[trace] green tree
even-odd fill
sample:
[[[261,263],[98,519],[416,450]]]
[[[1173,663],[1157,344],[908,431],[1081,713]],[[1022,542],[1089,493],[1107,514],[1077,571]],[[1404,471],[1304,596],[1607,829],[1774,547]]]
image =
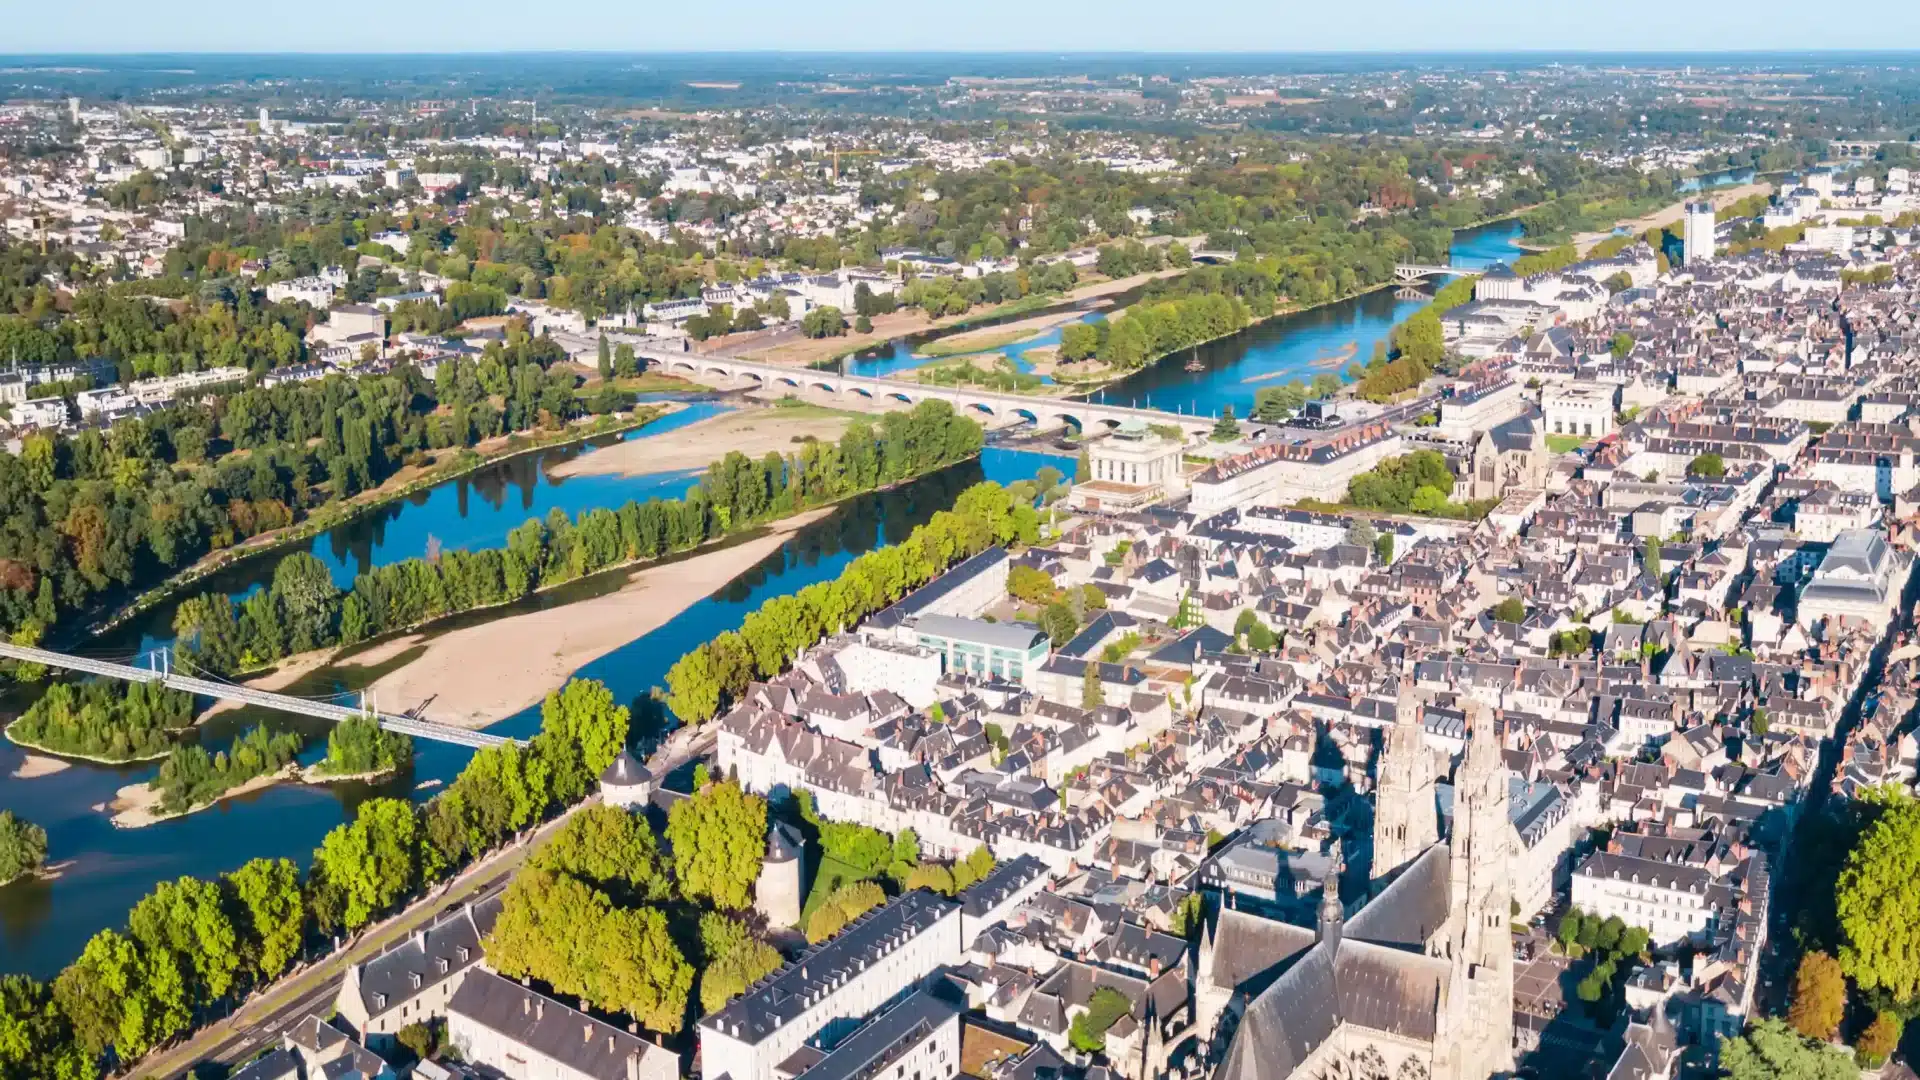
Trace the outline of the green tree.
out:
[[[1577,908],[1569,908],[1559,921],[1555,932],[1563,952],[1572,955],[1574,947],[1578,945],[1584,924],[1583,916]]]
[[[327,895],[315,902],[316,913],[338,914],[338,925],[354,931],[416,889],[423,880],[425,867],[419,821],[411,804],[403,800],[383,797],[360,804],[354,822],[339,825],[329,832],[314,855],[311,888]],[[329,920],[322,920],[321,930],[332,930]]]
[[[613,377],[613,359],[609,340],[603,331],[599,336],[597,350],[597,369],[599,377],[603,382]]]
[[[1395,548],[1395,541],[1393,533],[1382,533],[1375,539],[1373,547],[1376,558],[1383,565],[1390,564],[1393,560]]]
[[[15,816],[12,811],[0,811],[0,885],[4,885],[19,876],[37,871],[44,864],[47,852],[47,834],[43,829],[29,821]]]
[[[1515,624],[1522,622],[1526,616],[1526,608],[1524,603],[1518,596],[1508,596],[1493,608],[1493,616],[1497,621]]]
[[[617,898],[654,902],[666,900],[672,889],[654,836],[645,818],[616,806],[600,804],[576,812],[533,857],[532,865],[573,876]]]
[[[1204,901],[1198,891],[1187,895],[1173,911],[1169,925],[1169,932],[1177,936],[1197,941],[1204,927]]]
[[[1611,354],[1616,358],[1624,358],[1630,353],[1634,346],[1635,340],[1631,334],[1625,331],[1620,331],[1615,334],[1611,340],[1610,347]]]
[[[689,798],[677,802],[670,812],[666,838],[671,848],[675,874],[683,895],[690,900],[711,899],[720,909],[739,910],[746,906],[765,851],[767,812],[765,799],[744,793],[735,782],[714,783]]]
[[[543,702],[540,738],[558,739],[578,747],[581,786],[594,782],[625,747],[630,723],[628,707],[617,704],[611,691],[601,681],[590,679],[572,679],[559,691],[549,692]]]
[[[539,978],[559,991],[630,1014],[652,1030],[673,1034],[680,1029],[694,974],[668,933],[664,914],[655,908],[629,909],[615,907],[605,894],[566,874],[531,868],[514,877],[486,946],[488,962],[504,976]]]
[[[0,1080],[91,1080],[99,1072],[88,1054],[75,1043],[72,1027],[47,986],[23,975],[0,975]]]
[[[1106,705],[1104,691],[1097,663],[1090,661],[1084,666],[1080,706],[1089,711]]]
[[[1846,859],[1835,892],[1836,912],[1844,941],[1838,957],[1842,969],[1865,991],[1881,990],[1901,1005],[1915,1000],[1920,987],[1920,802],[1898,788],[1872,792],[1869,802],[1876,812]]]
[[[832,892],[806,919],[805,933],[809,942],[817,944],[833,936],[859,915],[886,902],[885,894],[878,885],[870,881],[859,881],[843,884]]]
[[[1235,418],[1233,408],[1230,404],[1223,407],[1211,431],[1211,437],[1217,441],[1229,441],[1240,436],[1241,428]]]
[[[123,1060],[138,1059],[153,1047],[185,1031],[192,1017],[186,981],[172,953],[143,950],[136,942],[114,930],[102,930],[89,941],[78,960],[63,971],[54,984],[53,998],[72,1023],[77,1044],[92,1058],[112,1050]]]
[[[242,963],[239,935],[216,883],[183,876],[173,882],[162,882],[133,908],[128,917],[128,930],[147,958],[167,956],[188,979],[188,992],[197,1000],[209,1001],[224,998],[234,985]]]
[[[223,878],[223,887],[234,914],[240,949],[247,969],[262,984],[280,977],[299,954],[307,916],[297,867],[290,859],[254,858]]]
[[[1659,538],[1653,535],[1649,535],[1646,540],[1643,555],[1643,565],[1647,572],[1658,578],[1663,572],[1663,550]]]
[[[1109,1028],[1122,1017],[1131,1013],[1131,1004],[1124,994],[1110,986],[1099,986],[1091,994],[1085,1011],[1076,1014],[1069,1028],[1069,1042],[1074,1049],[1087,1053],[1097,1053],[1105,1050],[1105,1035]]]
[[[1756,1022],[1743,1034],[1722,1040],[1720,1052],[1721,1065],[1729,1080],[1857,1080],[1858,1070],[1850,1057],[1834,1051],[1824,1044],[1805,1038],[1778,1019],[1766,1018]]]
[[[809,338],[822,338],[846,334],[847,323],[840,310],[830,306],[816,308],[802,317],[800,325],[803,335]]]
[[[1689,475],[1703,478],[1718,479],[1725,476],[1726,470],[1724,460],[1719,453],[1710,451],[1699,454],[1690,461],[1687,470]]]

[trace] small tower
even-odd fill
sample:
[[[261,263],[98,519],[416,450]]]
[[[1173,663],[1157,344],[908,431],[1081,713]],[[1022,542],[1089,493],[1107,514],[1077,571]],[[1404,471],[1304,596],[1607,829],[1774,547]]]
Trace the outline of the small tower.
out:
[[[1318,925],[1319,936],[1322,941],[1337,944],[1343,933],[1345,909],[1340,894],[1340,879],[1344,866],[1343,849],[1340,841],[1336,836],[1331,845],[1329,863],[1322,880],[1322,896],[1319,910]]]
[[[755,906],[773,926],[788,927],[797,925],[800,921],[804,891],[804,847],[802,839],[787,824],[776,822],[769,825],[767,836],[767,846],[755,891]]]
[[[600,777],[600,791],[605,804],[631,810],[643,806],[651,799],[653,778],[648,770],[623,748]]]
[[[1710,259],[1714,256],[1715,234],[1715,211],[1710,201],[1697,201],[1686,203],[1683,230],[1684,262],[1690,266]]]

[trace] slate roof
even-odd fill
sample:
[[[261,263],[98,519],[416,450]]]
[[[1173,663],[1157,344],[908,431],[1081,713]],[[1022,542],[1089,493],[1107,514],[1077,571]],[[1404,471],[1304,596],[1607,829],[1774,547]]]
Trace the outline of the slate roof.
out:
[[[672,1072],[678,1073],[677,1057],[671,1051],[616,1028],[483,969],[471,972],[449,1002],[449,1013],[462,1016],[583,1075],[618,1080],[629,1077],[629,1057],[644,1062],[651,1055],[667,1055]]]
[[[1443,984],[1450,972],[1447,960],[1424,954],[1426,939],[1443,926],[1448,908],[1450,852],[1443,843],[1429,848],[1336,933],[1320,933],[1231,911],[1223,912],[1214,932],[1212,976],[1215,983],[1256,994],[1214,1080],[1287,1080],[1344,1022],[1420,1042],[1433,1040]]]
[[[483,957],[482,939],[490,932],[499,914],[503,893],[496,892],[446,915],[357,968],[357,991],[367,1015],[372,1018],[396,1009],[426,990],[478,964]]]

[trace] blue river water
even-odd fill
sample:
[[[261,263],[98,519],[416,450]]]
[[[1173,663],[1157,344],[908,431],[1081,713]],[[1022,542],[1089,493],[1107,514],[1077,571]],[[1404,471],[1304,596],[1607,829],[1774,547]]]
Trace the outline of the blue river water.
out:
[[[99,929],[120,924],[127,910],[158,882],[187,874],[212,876],[259,856],[286,856],[304,865],[326,831],[350,817],[359,802],[379,794],[424,798],[458,773],[468,752],[421,741],[411,775],[378,785],[279,786],[141,830],[115,830],[100,809],[120,786],[150,779],[156,766],[105,767],[83,764],[31,781],[11,777],[22,753],[0,739],[0,807],[26,815],[47,829],[58,877],[0,888],[0,969],[50,977]],[[1007,482],[1030,478],[1047,465],[1071,470],[1069,461],[1036,453],[989,447],[979,458],[893,490],[848,500],[832,517],[796,533],[781,549],[664,625],[583,667],[577,674],[605,681],[623,702],[645,694],[687,649],[733,627],[763,600],[833,577],[859,552],[896,541],[978,478]],[[699,401],[637,433],[521,456],[357,519],[315,539],[310,547],[344,587],[365,568],[425,554],[431,537],[447,549],[499,546],[512,527],[557,508],[572,514],[637,498],[681,495],[697,476],[686,472],[632,477],[552,477],[552,466],[620,439],[644,437],[697,421],[725,407],[710,401]],[[1307,378],[1367,358],[1392,325],[1426,300],[1383,290],[1270,321],[1195,351],[1205,370],[1187,373],[1184,357],[1173,357],[1104,390],[1105,399],[1208,414],[1229,405],[1244,416],[1259,386],[1272,379]],[[1452,254],[1458,265],[1475,267],[1520,255],[1518,224],[1502,222],[1458,233]],[[87,652],[131,654],[171,639],[172,610],[165,605],[88,646]],[[198,736],[211,746],[262,720],[313,735],[308,760],[324,751],[324,722],[230,713],[204,724]],[[243,596],[270,578],[275,556],[245,562],[207,580],[204,587]],[[865,374],[913,366],[907,342],[896,342],[850,365]],[[538,708],[509,717],[493,730],[523,736],[538,729]],[[291,692],[320,695],[347,689],[343,684],[300,685]]]
[[[126,911],[158,882],[186,874],[208,876],[233,869],[252,857],[285,855],[304,865],[326,831],[350,817],[360,802],[375,796],[428,797],[463,768],[469,751],[420,740],[411,775],[380,785],[352,784],[326,788],[281,785],[141,830],[117,830],[97,807],[112,799],[118,787],[151,779],[157,766],[103,767],[78,763],[60,773],[30,781],[10,778],[23,754],[0,741],[0,806],[30,817],[48,831],[52,862],[67,864],[54,881],[19,882],[0,890],[0,969],[50,977],[75,956],[92,932],[121,923]],[[689,648],[739,624],[760,602],[836,576],[853,557],[875,546],[903,540],[912,527],[950,504],[965,486],[984,478],[1008,483],[1033,477],[1043,466],[1072,469],[1065,458],[990,447],[979,458],[887,492],[851,499],[830,518],[800,531],[779,550],[666,624],[582,668],[579,675],[601,679],[625,702],[662,683],[667,668]],[[417,511],[426,521],[387,531],[366,553],[375,564],[419,554],[415,541],[430,524],[436,535],[461,536],[459,508],[484,517],[498,510],[487,500],[426,500]],[[199,736],[211,745],[257,722],[307,732],[314,740],[302,760],[315,761],[324,751],[324,723],[296,718],[227,714],[206,723]],[[538,731],[537,706],[500,722],[492,730],[522,736]],[[554,480],[539,472],[533,506],[584,479]],[[655,477],[642,477],[607,496],[621,502],[656,485]],[[303,685],[292,692],[320,694],[335,687]],[[675,496],[692,480],[683,478],[666,487]],[[164,635],[164,623],[141,636],[149,641]]]

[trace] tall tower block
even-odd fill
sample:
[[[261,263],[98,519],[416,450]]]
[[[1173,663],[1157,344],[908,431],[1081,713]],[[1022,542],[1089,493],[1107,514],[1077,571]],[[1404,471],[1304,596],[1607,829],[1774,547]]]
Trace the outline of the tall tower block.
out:
[[[1711,202],[1687,202],[1685,209],[1683,239],[1685,264],[1690,265],[1712,258],[1714,254],[1714,242],[1715,212]]]

